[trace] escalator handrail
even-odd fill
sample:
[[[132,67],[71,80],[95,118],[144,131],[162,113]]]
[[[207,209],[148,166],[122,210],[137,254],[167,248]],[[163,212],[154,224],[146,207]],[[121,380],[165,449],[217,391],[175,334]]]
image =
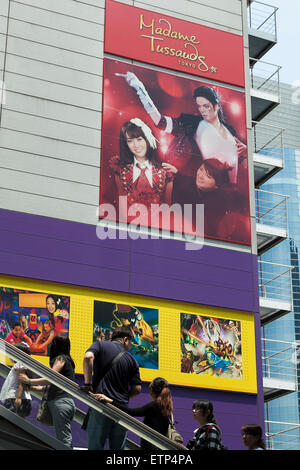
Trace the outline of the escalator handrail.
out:
[[[80,409],[76,407],[74,418],[73,416],[73,421],[81,425],[83,424],[86,413]],[[125,449],[128,450],[140,450],[140,446],[136,443],[127,438],[126,440],[126,444]],[[11,369],[12,368],[0,362],[0,376],[4,378],[6,378],[8,374]],[[32,395],[40,400],[42,399],[43,393],[44,392],[35,391],[31,391],[31,395]]]
[[[4,340],[0,338],[0,353],[2,352],[14,361],[23,363],[28,368],[54,385],[58,387],[87,405],[117,422],[123,426],[162,450],[183,450],[187,448],[173,441],[132,417],[113,405],[108,403],[99,402],[94,398],[92,393],[87,393],[81,390],[78,384],[63,376],[22,351]]]

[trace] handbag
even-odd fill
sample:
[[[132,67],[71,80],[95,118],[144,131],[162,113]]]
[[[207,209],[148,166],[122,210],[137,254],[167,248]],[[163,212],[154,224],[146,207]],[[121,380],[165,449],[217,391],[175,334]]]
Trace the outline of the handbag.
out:
[[[176,442],[180,444],[183,444],[183,438],[176,428],[174,422],[173,414],[171,414],[171,416],[169,420],[168,430],[167,433],[167,437],[171,440]]]
[[[37,420],[43,424],[50,426],[53,426],[53,423],[52,416],[49,409],[47,399],[48,401],[48,387],[46,387],[39,407],[37,415]]]

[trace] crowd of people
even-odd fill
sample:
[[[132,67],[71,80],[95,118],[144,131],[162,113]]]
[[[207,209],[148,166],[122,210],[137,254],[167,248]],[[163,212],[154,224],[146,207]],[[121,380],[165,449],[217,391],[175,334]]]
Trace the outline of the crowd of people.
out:
[[[86,392],[91,392],[96,400],[106,403],[110,403],[131,416],[144,417],[143,423],[163,435],[167,437],[169,424],[173,419],[173,400],[168,382],[162,377],[155,378],[149,385],[149,401],[142,406],[135,408],[128,407],[129,399],[139,394],[142,387],[138,363],[129,351],[133,335],[129,327],[119,327],[114,329],[111,340],[95,341],[85,353],[83,363],[84,383],[80,388]],[[73,448],[71,424],[75,413],[74,400],[68,393],[50,383],[46,379],[34,377],[32,372],[28,370],[18,361],[11,369],[1,389],[0,400],[6,408],[26,419],[31,413],[31,390],[48,392],[47,401],[57,439],[70,448]],[[87,431],[89,450],[103,450],[108,440],[110,450],[124,450],[128,429],[90,407],[82,427]],[[222,433],[214,414],[213,404],[208,400],[196,400],[192,407],[193,416],[198,425],[191,439],[183,446],[190,450],[223,450]],[[69,337],[59,333],[50,344],[50,367],[70,380],[75,381],[75,365],[70,353],[71,347]],[[242,441],[249,450],[265,450],[265,445],[261,426],[254,424],[246,424],[241,429]],[[30,348],[26,342],[21,340],[14,345],[22,351],[30,355]],[[141,438],[140,448],[144,450],[157,450],[156,446]]]

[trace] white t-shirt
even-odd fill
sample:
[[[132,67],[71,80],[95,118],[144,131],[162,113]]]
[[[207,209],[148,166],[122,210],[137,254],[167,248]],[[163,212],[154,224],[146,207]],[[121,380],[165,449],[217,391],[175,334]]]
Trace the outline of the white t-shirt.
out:
[[[0,395],[0,401],[3,402],[8,399],[15,399],[17,396],[19,384],[18,377],[18,370],[25,370],[24,365],[20,364],[21,363],[16,363],[12,368],[9,373],[2,387]],[[31,399],[31,395],[25,388],[22,395],[21,399]]]
[[[227,128],[223,126],[226,133],[226,138],[224,139],[214,126],[207,121],[203,120],[199,124],[195,136],[195,140],[201,152],[203,159],[215,158],[230,165],[232,169],[229,173],[229,178],[231,183],[235,184],[237,180],[238,160],[238,155],[236,143],[234,138]]]

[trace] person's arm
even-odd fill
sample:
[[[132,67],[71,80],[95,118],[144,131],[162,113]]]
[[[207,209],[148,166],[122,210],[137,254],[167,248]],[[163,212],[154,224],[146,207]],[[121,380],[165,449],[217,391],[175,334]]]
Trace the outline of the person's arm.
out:
[[[32,344],[32,341],[30,337],[29,337],[25,334],[24,333],[24,338],[26,342],[30,345]]]
[[[123,411],[132,416],[144,416],[148,413],[152,411],[154,407],[154,401],[150,402],[147,404],[140,407],[134,408],[130,408],[126,405],[120,403],[111,399],[103,394],[95,394],[94,398],[99,401],[103,401],[112,404]]]
[[[35,348],[38,349],[46,349],[48,345],[49,344],[51,343],[54,337],[54,331],[52,330],[48,339],[44,342],[39,344],[42,338],[42,334],[38,336],[36,343],[34,343]]]
[[[237,149],[238,157],[242,158],[242,157],[246,158],[247,149],[247,145],[242,142],[239,138],[235,137],[234,136],[235,140]]]
[[[173,183],[173,182],[174,181],[170,181],[166,186],[165,194],[165,198],[164,198],[166,203],[170,206],[171,206],[172,202]]]
[[[116,74],[124,77],[127,83],[136,90],[138,96],[145,110],[149,115],[153,121],[156,126],[158,125],[162,117],[160,113],[154,104],[147,91],[143,83],[137,78],[135,74],[131,72],[127,72],[126,75],[120,74]]]
[[[21,383],[28,385],[29,387],[33,386],[46,385],[52,384],[50,382],[43,378],[34,379],[30,379],[25,373],[20,373],[19,378]],[[65,360],[61,357],[56,359],[51,369],[59,373],[61,372],[65,364]]]
[[[41,332],[40,334],[37,338],[35,342],[34,343],[33,342],[34,346],[40,345],[39,344],[42,338],[43,334]]]
[[[141,391],[141,385],[132,385],[129,393],[130,398],[131,398],[138,395]]]
[[[16,397],[15,402],[15,407],[16,409],[20,407],[22,403],[22,398],[24,387],[22,383],[19,379],[20,375],[20,373],[24,373],[25,369],[19,369],[16,374],[18,379],[18,388]]]

